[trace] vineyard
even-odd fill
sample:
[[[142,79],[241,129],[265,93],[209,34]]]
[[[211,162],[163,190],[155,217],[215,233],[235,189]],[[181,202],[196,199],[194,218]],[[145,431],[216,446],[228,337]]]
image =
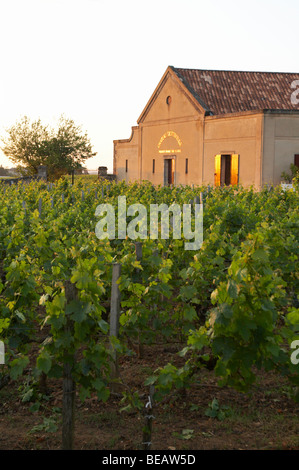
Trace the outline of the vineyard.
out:
[[[186,449],[209,447],[204,443],[217,434],[217,423],[232,422],[233,404],[220,402],[221,390],[248,406],[251,398],[270,382],[272,387],[262,395],[264,402],[277,403],[276,415],[287,409],[291,435],[298,433],[299,367],[292,344],[299,339],[299,248],[298,189],[285,191],[276,186],[259,191],[235,187],[154,187],[149,182],[126,184],[77,178],[73,185],[65,178],[54,184],[39,182],[0,186],[0,337],[5,347],[5,364],[0,365],[0,449],[9,448],[4,436],[9,426],[9,410],[17,409],[32,417],[32,428],[20,448],[78,448],[80,413],[95,407],[94,415],[106,409],[115,419],[109,422],[116,432],[105,445],[117,449],[125,448],[121,421],[127,424],[137,440],[126,444],[127,448],[172,448],[172,441],[161,437],[170,432],[170,416],[161,427],[159,416],[166,411],[181,421],[177,432],[175,448],[182,442]],[[99,239],[94,231],[99,220],[95,212],[99,204],[111,204],[117,212],[118,197],[126,195],[127,204],[190,204],[192,208],[200,200],[203,205],[203,245],[198,251],[184,249],[185,240],[172,237],[152,239]],[[196,432],[192,419],[212,423],[214,427]],[[208,398],[204,410],[195,401],[200,395]],[[99,435],[105,424],[104,419],[96,427]],[[24,429],[15,428],[14,434],[23,433]],[[86,443],[90,436],[80,446],[99,446]],[[291,446],[299,448],[292,436]],[[224,446],[218,439],[213,446]],[[127,215],[128,223],[134,218]],[[56,440],[51,441],[51,431]]]

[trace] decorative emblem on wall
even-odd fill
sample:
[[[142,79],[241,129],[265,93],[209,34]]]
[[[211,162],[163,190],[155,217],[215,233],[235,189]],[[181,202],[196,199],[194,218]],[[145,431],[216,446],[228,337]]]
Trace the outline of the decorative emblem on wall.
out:
[[[160,139],[158,145],[159,153],[163,154],[167,154],[180,153],[181,151],[182,142],[178,135],[173,131],[168,131],[164,133]],[[173,149],[168,149],[170,148],[165,149],[161,149],[161,146],[165,139],[170,138],[168,137],[173,137],[176,141],[178,145],[179,148]]]

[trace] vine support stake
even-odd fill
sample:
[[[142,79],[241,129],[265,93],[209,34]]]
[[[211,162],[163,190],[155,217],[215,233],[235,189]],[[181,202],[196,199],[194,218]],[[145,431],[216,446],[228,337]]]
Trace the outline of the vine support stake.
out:
[[[136,257],[137,261],[141,261],[142,257],[142,242],[135,242],[135,247]]]
[[[117,352],[116,352],[112,342],[111,337],[115,337],[118,338],[119,330],[120,301],[120,292],[119,288],[118,283],[121,273],[121,265],[118,263],[114,263],[112,266],[112,278],[111,295],[110,314],[110,345],[112,352],[113,359],[111,363],[111,377],[112,381],[111,386],[111,391],[117,392],[118,384],[113,382],[113,380],[119,378],[118,361]]]
[[[141,262],[142,258],[142,242],[135,242],[135,247],[136,259]],[[144,350],[142,342],[140,338],[140,334],[138,332],[138,354],[140,358],[142,358],[144,354]],[[137,272],[138,280],[137,282],[140,282],[141,280],[141,271],[142,270],[138,269],[135,271]]]
[[[42,215],[42,200],[43,199],[39,198],[39,204],[38,208],[39,212],[39,217],[43,216]]]
[[[154,404],[153,397],[155,389],[153,385],[151,385],[150,388],[149,392],[148,401],[145,406],[144,411],[144,418],[145,420],[143,430],[143,439],[142,446],[143,450],[150,450],[152,442],[151,443],[152,437],[152,423],[154,418],[153,411]]]
[[[62,450],[73,450],[74,428],[75,395],[76,385],[72,375],[72,370],[75,360],[75,356],[71,357],[66,357],[63,366],[63,387],[62,410]],[[65,282],[65,295],[67,304],[77,299],[77,293],[75,285],[68,281]],[[68,316],[65,328],[66,335],[69,331],[71,333],[73,329],[73,326],[71,321]]]

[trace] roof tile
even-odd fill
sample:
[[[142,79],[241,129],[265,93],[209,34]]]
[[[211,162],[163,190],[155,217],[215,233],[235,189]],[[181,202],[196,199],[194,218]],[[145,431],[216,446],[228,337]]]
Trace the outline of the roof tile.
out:
[[[266,110],[295,110],[299,111],[299,73],[250,72],[189,69],[178,68],[172,67],[173,70],[205,109],[216,115],[221,114],[234,113],[242,111]],[[291,99],[295,91],[296,99]]]

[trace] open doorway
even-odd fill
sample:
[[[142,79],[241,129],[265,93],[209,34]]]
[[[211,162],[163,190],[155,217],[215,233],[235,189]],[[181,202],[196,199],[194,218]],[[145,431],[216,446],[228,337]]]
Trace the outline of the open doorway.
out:
[[[172,185],[174,184],[175,166],[175,159],[173,158],[168,158],[164,159],[164,185]]]
[[[231,183],[231,155],[221,155],[221,169],[220,180],[221,186],[230,185]]]
[[[215,179],[215,186],[235,185],[239,183],[239,154],[221,154],[215,156],[215,171],[214,175]]]

